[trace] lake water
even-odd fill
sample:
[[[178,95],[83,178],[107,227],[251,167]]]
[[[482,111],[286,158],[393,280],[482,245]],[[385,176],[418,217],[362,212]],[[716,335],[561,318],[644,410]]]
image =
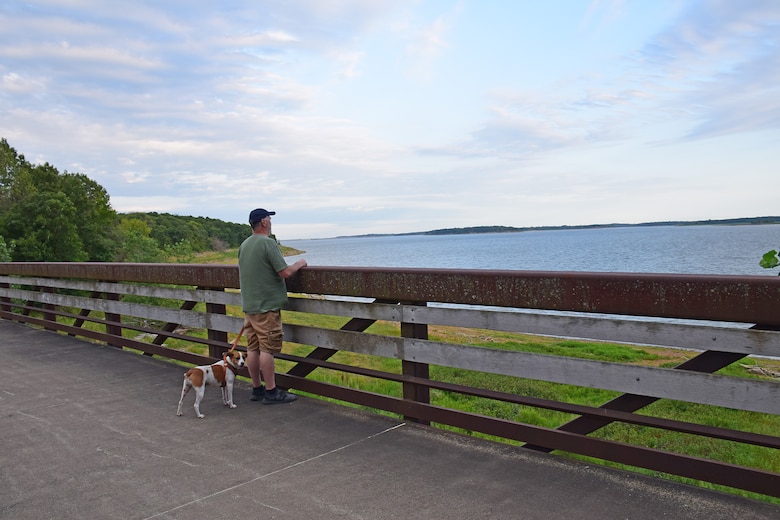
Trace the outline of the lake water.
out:
[[[780,225],[655,226],[588,229],[573,229],[466,235],[354,237],[308,240],[280,240],[285,245],[305,251],[302,256],[312,266],[406,267],[517,270],[620,272],[724,274],[777,276],[778,269],[762,269],[758,263],[765,252],[780,248]],[[289,263],[300,257],[287,257]]]

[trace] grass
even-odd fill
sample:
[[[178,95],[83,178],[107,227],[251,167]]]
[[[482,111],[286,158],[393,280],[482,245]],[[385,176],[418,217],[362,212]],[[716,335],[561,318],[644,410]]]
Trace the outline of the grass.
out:
[[[224,264],[237,264],[238,259],[237,248],[236,248],[219,251],[208,251],[197,253],[194,256],[193,263]],[[280,245],[282,252],[284,256],[291,256],[301,254],[304,252],[287,246]]]

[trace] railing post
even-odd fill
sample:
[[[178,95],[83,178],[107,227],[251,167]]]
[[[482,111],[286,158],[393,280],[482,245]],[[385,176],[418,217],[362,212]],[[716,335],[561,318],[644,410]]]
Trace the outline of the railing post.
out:
[[[403,382],[403,399],[410,400],[425,404],[430,404],[430,391],[429,387],[420,385],[410,382]],[[424,339],[428,340],[428,328],[427,324],[412,323],[401,322],[401,336],[405,338]],[[402,375],[427,379],[429,378],[429,365],[424,363],[402,360]],[[428,302],[401,302],[401,305],[407,305],[426,306]],[[422,421],[417,418],[405,416],[405,420],[416,422],[429,425],[429,421]]]
[[[11,303],[11,299],[7,297],[0,297],[0,310],[7,312],[11,312],[12,310]],[[0,288],[8,289],[11,287],[10,283],[0,282]]]
[[[206,305],[206,312],[209,314],[216,314],[227,315],[227,309],[226,305],[222,304],[207,302]],[[207,329],[208,340],[215,340],[227,343],[228,341],[228,336],[227,332],[210,329]],[[215,358],[220,358],[225,350],[217,346],[209,345],[209,356]],[[224,288],[206,288],[210,290],[224,291]],[[203,287],[199,287],[199,289],[204,289]]]
[[[110,324],[106,324],[106,332],[107,334],[121,337],[122,333],[122,329],[121,325]],[[122,317],[120,314],[111,313],[105,312],[105,316],[106,320],[118,323],[121,323]],[[111,301],[120,301],[120,295],[115,293],[104,293],[105,299]],[[116,343],[109,340],[107,344],[112,347],[122,348],[121,342]]]
[[[56,310],[56,307],[52,304],[42,304],[42,313],[45,321],[57,323],[57,315],[50,311]],[[41,290],[46,293],[52,294],[55,292],[53,288],[49,287],[45,287]],[[45,329],[50,330],[56,330],[56,327],[52,327],[44,326]]]

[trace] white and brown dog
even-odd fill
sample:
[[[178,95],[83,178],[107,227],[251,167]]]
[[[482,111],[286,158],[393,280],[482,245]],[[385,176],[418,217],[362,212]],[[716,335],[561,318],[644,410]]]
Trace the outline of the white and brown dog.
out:
[[[194,408],[198,419],[206,416],[200,412],[199,406],[205,392],[205,385],[221,385],[223,403],[232,409],[237,407],[233,402],[233,388],[238,368],[244,367],[245,357],[243,353],[234,349],[225,353],[222,360],[210,365],[197,366],[190,369],[185,373],[180,401],[178,402],[177,416],[183,415],[181,409],[183,400],[191,388],[195,389],[195,397]]]

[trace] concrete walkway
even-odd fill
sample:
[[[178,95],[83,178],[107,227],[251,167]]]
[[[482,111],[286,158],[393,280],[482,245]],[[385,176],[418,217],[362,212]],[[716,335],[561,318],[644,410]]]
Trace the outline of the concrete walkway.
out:
[[[207,418],[195,418],[192,393],[186,399],[183,417],[175,416],[184,368],[167,362],[0,320],[0,519],[311,519],[570,519],[780,519],[780,507],[567,460],[553,456],[446,433],[306,398],[287,405],[266,406],[248,400],[249,386],[242,383],[237,389],[237,409],[222,407],[218,387],[208,388],[201,409]]]

